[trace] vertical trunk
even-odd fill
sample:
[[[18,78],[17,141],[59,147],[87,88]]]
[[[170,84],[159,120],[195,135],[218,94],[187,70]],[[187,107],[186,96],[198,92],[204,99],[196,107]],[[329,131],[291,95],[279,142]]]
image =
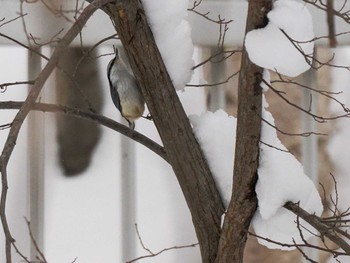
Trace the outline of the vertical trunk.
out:
[[[163,143],[170,163],[176,175],[190,210],[200,247],[203,262],[211,262],[215,261],[221,229],[220,224],[220,218],[223,212],[223,205],[206,161],[194,136],[189,122],[181,104],[165,67],[144,13],[140,0],[131,0],[127,1],[119,0],[114,4],[110,4],[105,10],[111,17],[115,24],[119,37],[122,42],[128,56],[131,67],[144,95],[147,104]]]
[[[220,240],[216,262],[238,263],[243,261],[243,255],[247,234],[251,219],[256,210],[257,204],[257,200],[255,190],[255,186],[257,179],[257,173],[259,153],[259,144],[261,124],[261,120],[259,116],[261,111],[262,95],[260,84],[262,77],[263,69],[257,66],[250,61],[245,50],[243,53],[239,83],[238,99],[237,132],[232,198],[226,215]],[[267,21],[266,14],[272,9],[272,0],[250,0],[249,3],[246,32],[265,26]]]

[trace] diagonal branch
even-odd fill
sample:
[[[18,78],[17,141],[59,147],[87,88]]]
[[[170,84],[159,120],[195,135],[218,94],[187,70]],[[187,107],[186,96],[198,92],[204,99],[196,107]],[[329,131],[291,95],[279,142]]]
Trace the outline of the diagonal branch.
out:
[[[328,238],[336,244],[342,249],[349,255],[350,255],[350,247],[349,243],[340,237],[336,234],[335,230],[331,229],[327,225],[323,223],[321,219],[315,215],[310,214],[304,210],[298,205],[291,202],[288,202],[283,206],[287,209],[291,211],[297,215],[308,223],[316,229],[324,236]]]
[[[143,7],[140,0],[118,0],[102,9],[110,16],[114,23],[120,39],[128,56],[131,68],[139,84],[166,151],[170,163],[177,178],[191,213],[192,219],[200,246],[203,263],[213,262],[216,256],[218,243],[221,231],[220,224],[220,218],[224,211],[223,204],[207,162],[193,133],[190,123],[180,102],[156,44]]]
[[[0,216],[5,234],[6,260],[7,263],[12,263],[11,254],[11,244],[14,240],[10,232],[5,212],[8,186],[7,171],[7,165],[17,141],[18,135],[22,125],[25,119],[39,95],[44,84],[56,66],[60,55],[82,29],[85,24],[90,17],[100,6],[110,2],[110,0],[95,0],[93,3],[86,7],[80,16],[56,47],[50,59],[42,71],[39,75],[31,89],[25,102],[14,118],[11,128],[0,157],[0,168],[2,183],[2,187],[0,205]]]
[[[90,111],[86,111],[75,108],[70,107],[51,104],[43,103],[34,103],[32,109],[32,110],[57,113],[61,113],[95,122],[106,127],[116,131],[143,145],[155,153],[168,162],[168,159],[165,151],[163,147],[158,144],[142,134],[134,130],[132,130],[126,126],[110,119],[106,117],[102,116]],[[0,109],[19,109],[23,106],[23,102],[9,101],[4,102],[0,102]]]

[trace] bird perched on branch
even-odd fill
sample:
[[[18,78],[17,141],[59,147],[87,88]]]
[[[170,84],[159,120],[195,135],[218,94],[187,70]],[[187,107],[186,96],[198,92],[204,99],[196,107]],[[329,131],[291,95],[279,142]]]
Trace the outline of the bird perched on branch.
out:
[[[134,76],[130,73],[125,64],[119,56],[117,48],[116,50],[116,54],[114,58],[110,61],[107,68],[107,72],[109,81],[111,96],[114,104],[118,109],[123,117],[127,120],[131,129],[135,129],[135,120],[142,116],[145,106],[145,102],[143,96]]]

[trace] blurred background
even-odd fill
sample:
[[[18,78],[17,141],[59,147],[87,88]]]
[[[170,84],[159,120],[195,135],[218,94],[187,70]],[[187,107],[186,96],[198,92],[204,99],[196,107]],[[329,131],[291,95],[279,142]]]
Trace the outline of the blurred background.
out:
[[[31,112],[23,127],[9,166],[9,192],[7,211],[10,227],[19,249],[32,260],[36,259],[37,251],[30,239],[25,217],[30,221],[30,228],[42,252],[49,263],[62,262],[124,262],[148,254],[142,244],[154,253],[170,247],[189,245],[197,243],[188,208],[170,166],[148,149],[105,127],[98,126],[90,122],[59,114]],[[224,45],[218,50],[219,26],[191,12],[188,18],[191,24],[195,49],[193,58],[197,64],[220,51],[238,51],[226,59],[215,59],[194,71],[190,85],[203,85],[199,87],[190,86],[178,94],[188,115],[201,113],[206,110],[215,111],[222,108],[232,115],[236,115],[238,77],[228,78],[239,70],[247,7],[246,1],[212,1],[206,0],[197,9],[205,14],[208,10],[212,19],[222,18],[234,20],[226,33]],[[107,64],[113,57],[113,45],[120,47],[117,39],[110,39],[92,50],[100,40],[109,37],[115,33],[109,18],[101,11],[97,11],[72,46],[60,60],[61,69],[56,71],[46,84],[40,97],[41,102],[52,103],[93,110],[114,120],[124,122],[110,99],[109,86],[107,78]],[[329,195],[334,190],[330,171],[334,174],[341,185],[340,200],[344,200],[343,209],[349,206],[347,192],[348,180],[346,176],[347,166],[347,118],[325,123],[317,123],[309,116],[282,101],[270,91],[267,95],[270,108],[280,129],[289,133],[312,131],[329,134],[326,136],[291,136],[279,133],[279,137],[291,152],[304,164],[305,172],[312,177],[317,186],[321,181]],[[54,0],[28,2],[1,0],[0,18],[12,19],[22,15],[19,19],[0,27],[0,33],[10,36],[49,57],[57,39],[63,36],[81,9],[84,1]],[[46,63],[44,59],[6,38],[0,37],[0,84],[34,79]],[[295,80],[312,88],[324,91],[342,91],[341,98],[343,103],[350,103],[347,93],[350,74],[347,70],[324,67],[316,71],[310,70]],[[277,85],[292,102],[309,107],[319,115],[340,114],[339,106],[328,98],[304,88],[283,83]],[[270,250],[258,245],[255,238],[250,238],[246,250],[246,262],[302,262],[299,251],[285,252]],[[327,38],[317,41],[316,56],[324,62],[335,54],[335,62],[350,66],[350,53],[346,36],[337,39],[342,47],[336,50],[328,48]],[[201,262],[198,247],[168,250],[156,257],[144,258],[141,262]],[[0,101],[23,101],[28,93],[27,85],[9,86],[0,93]],[[151,120],[141,119],[136,122],[136,130],[157,142],[162,143]],[[325,15],[322,11],[310,7],[314,18],[316,36],[327,35],[327,23]],[[16,114],[15,110],[0,110],[0,124],[10,123]],[[331,262],[326,255],[308,252],[320,262]],[[348,32],[346,23],[338,19],[336,23],[339,32]],[[8,134],[8,128],[0,131],[0,144],[2,148]],[[0,233],[0,255],[4,254],[4,234]],[[21,262],[21,258],[15,253],[14,262]],[[2,256],[0,262],[6,262]],[[122,57],[126,58],[121,48]]]

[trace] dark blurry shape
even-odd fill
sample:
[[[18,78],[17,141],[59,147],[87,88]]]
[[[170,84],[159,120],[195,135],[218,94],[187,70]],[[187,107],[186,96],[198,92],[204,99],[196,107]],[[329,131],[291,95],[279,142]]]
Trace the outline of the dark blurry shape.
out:
[[[86,51],[79,47],[75,48],[70,48],[61,58],[59,64],[63,71],[59,69],[56,70],[56,91],[58,104],[65,105],[72,107],[99,112],[103,104],[101,83],[103,82],[99,73],[97,60],[92,58],[96,56],[93,52],[86,56],[82,62],[80,61],[87,50]],[[63,115],[57,115],[57,138],[59,150],[59,162],[66,176],[73,176],[82,173],[89,165],[91,161],[92,155],[101,135],[100,127],[93,123],[88,121]],[[74,79],[72,79],[78,63],[80,63]]]

